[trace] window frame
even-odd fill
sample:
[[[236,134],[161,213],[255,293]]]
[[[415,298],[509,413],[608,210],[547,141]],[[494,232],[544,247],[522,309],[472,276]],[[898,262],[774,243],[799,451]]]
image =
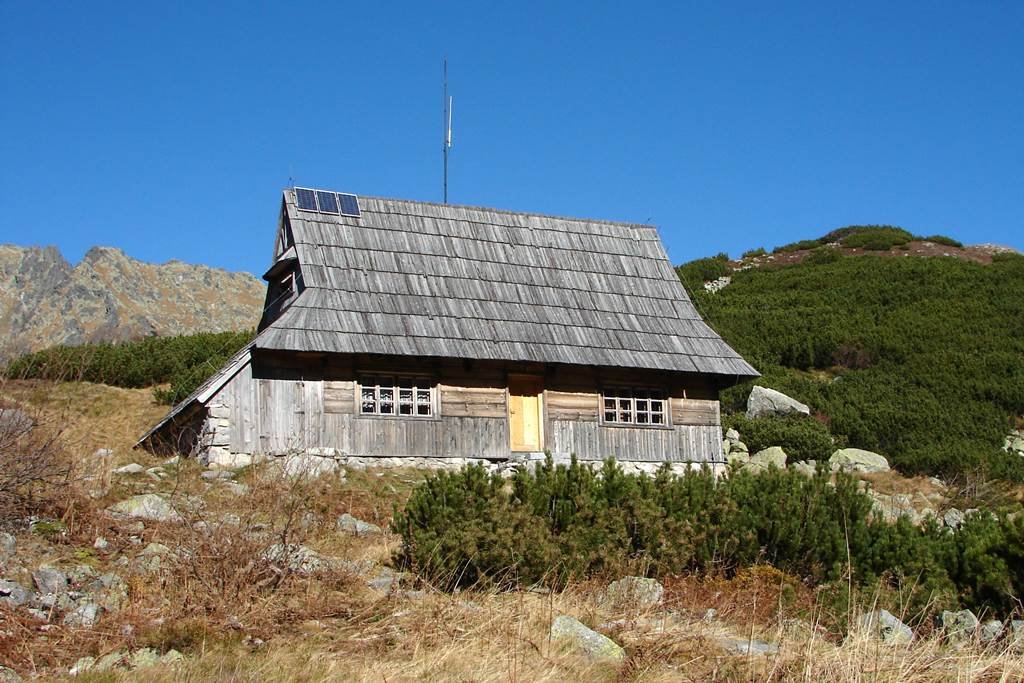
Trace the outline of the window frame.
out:
[[[357,418],[376,419],[408,419],[420,421],[429,421],[439,419],[438,383],[435,377],[424,373],[392,372],[360,372],[355,383],[355,414]],[[374,398],[375,412],[369,413],[363,411],[363,390],[370,387],[374,388]],[[382,401],[380,396],[381,391],[393,391],[390,403],[394,408],[394,412],[388,413],[379,412]],[[412,391],[411,402],[412,412],[407,415],[399,412],[402,401],[400,391]],[[430,414],[420,414],[417,409],[421,405],[428,405],[430,410]],[[428,399],[422,403],[419,394],[424,391],[428,392]],[[391,380],[392,384],[381,384],[382,380]],[[402,386],[403,380],[409,382],[410,386]],[[367,384],[370,380],[374,384]]]
[[[657,386],[643,385],[607,384],[600,387],[599,417],[601,425],[609,427],[647,429],[672,429],[671,398],[666,388]],[[609,411],[606,407],[606,400],[616,400],[616,406],[613,411],[618,415],[622,410],[620,401],[630,400],[629,413],[632,419],[628,422],[607,419],[606,415]],[[662,411],[655,411],[651,405],[639,413],[637,407],[637,400],[642,401],[659,401],[662,405]],[[651,422],[637,422],[637,414],[647,415],[648,419],[659,412],[663,417],[663,422],[659,423]],[[636,396],[637,393],[646,393],[647,396]],[[658,394],[657,399],[652,394]],[[628,393],[628,397],[621,394]]]

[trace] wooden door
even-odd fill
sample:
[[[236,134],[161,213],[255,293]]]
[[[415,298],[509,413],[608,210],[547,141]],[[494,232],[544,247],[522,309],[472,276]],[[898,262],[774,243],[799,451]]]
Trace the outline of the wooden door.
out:
[[[542,401],[543,383],[542,378],[534,376],[513,375],[509,376],[509,420],[511,451],[541,451],[543,446],[542,411]]]

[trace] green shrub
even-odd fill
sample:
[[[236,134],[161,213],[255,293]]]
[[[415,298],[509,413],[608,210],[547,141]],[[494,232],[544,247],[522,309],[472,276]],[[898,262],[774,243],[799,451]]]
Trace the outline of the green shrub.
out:
[[[811,250],[809,254],[804,259],[803,263],[810,265],[823,265],[835,262],[843,258],[843,253],[838,249],[826,246],[820,246]]]
[[[872,502],[851,477],[840,474],[833,481],[822,466],[813,477],[775,468],[759,475],[738,471],[717,480],[707,469],[674,476],[664,467],[656,476],[626,475],[610,460],[597,472],[573,460],[569,465],[553,465],[550,458],[531,471],[521,467],[508,485],[479,466],[469,466],[456,473],[433,473],[413,491],[404,509],[396,510],[392,528],[403,536],[396,562],[440,586],[564,584],[568,579],[638,572],[658,576],[694,571],[731,573],[765,561],[787,573],[814,582],[845,581],[846,575],[863,587],[901,578],[911,589],[911,604],[938,610],[961,605],[1010,613],[1024,583],[1024,521],[975,515],[955,535],[932,524],[917,528],[903,520],[893,525],[871,515]]]
[[[809,240],[803,240],[796,242],[787,244],[773,249],[773,253],[787,253],[802,250],[810,250],[822,246],[825,242],[821,239],[813,239]]]
[[[917,239],[934,243],[946,246],[961,248],[964,246],[962,242],[943,235],[931,235],[933,236],[921,237],[917,238]]]
[[[808,267],[803,263],[771,269],[752,269],[735,273],[731,285],[713,296],[698,291],[693,298],[711,326],[764,375],[761,383],[789,394],[827,417],[830,432],[853,446],[883,453],[901,472],[948,476],[981,470],[988,475],[1024,482],[1024,459],[1009,457],[1000,449],[1014,417],[1024,415],[1024,339],[1019,322],[1024,319],[1024,256],[1007,256],[986,266],[956,259],[896,258],[866,255]],[[722,392],[723,410],[741,411],[751,388],[748,383]]]
[[[861,248],[874,251],[886,251],[897,245],[903,245],[914,239],[912,234],[905,230],[890,226],[861,226],[840,239],[842,246],[849,248]]]
[[[750,250],[743,252],[742,257],[743,259],[752,258],[763,256],[767,254],[767,252],[764,247],[758,247],[758,248]]]
[[[715,256],[691,261],[676,268],[677,273],[688,290],[699,288],[702,283],[715,280],[721,277],[728,275],[732,272],[728,262],[728,254],[720,253]]]
[[[239,332],[207,333],[168,337],[153,337],[114,344],[107,343],[76,346],[59,346],[22,356],[9,364],[4,372],[6,378],[45,379],[57,381],[85,381],[129,388],[145,387],[168,382],[173,386],[168,390],[155,392],[157,399],[168,403],[180,400],[206,379],[253,337],[253,331]]]
[[[775,416],[750,419],[743,414],[727,415],[722,426],[736,429],[751,453],[773,446],[781,446],[785,451],[790,461],[803,460],[827,460],[836,449],[842,447],[842,442],[837,443],[826,425],[819,421],[803,415]]]

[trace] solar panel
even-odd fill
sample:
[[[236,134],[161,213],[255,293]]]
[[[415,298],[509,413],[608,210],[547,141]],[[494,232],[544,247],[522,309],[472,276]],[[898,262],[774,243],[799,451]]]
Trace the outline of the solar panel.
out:
[[[320,212],[325,213],[330,213],[335,214],[339,213],[339,208],[337,198],[334,192],[321,191],[317,190],[316,194]]]
[[[349,216],[359,217],[361,214],[357,196],[352,194],[345,194],[339,193],[338,195],[341,205],[341,214]]]
[[[313,190],[301,188],[296,188],[296,197],[298,208],[310,211],[317,211],[317,208],[315,194]]]

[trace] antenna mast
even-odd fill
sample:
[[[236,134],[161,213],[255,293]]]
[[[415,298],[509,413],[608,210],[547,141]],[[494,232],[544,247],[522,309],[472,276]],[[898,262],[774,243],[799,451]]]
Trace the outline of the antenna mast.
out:
[[[448,157],[452,142],[452,135],[451,131],[452,119],[452,110],[453,98],[448,95],[447,70],[447,57],[445,56],[443,60],[443,144],[442,148],[443,152],[443,200],[446,205],[448,202]]]

